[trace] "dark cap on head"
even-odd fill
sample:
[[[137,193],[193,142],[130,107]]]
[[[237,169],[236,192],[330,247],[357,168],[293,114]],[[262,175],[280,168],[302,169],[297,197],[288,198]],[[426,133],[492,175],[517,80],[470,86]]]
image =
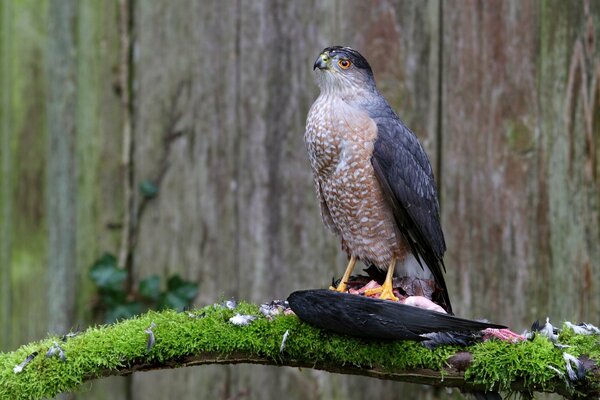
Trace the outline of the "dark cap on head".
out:
[[[372,76],[372,70],[369,64],[365,58],[357,51],[353,49],[348,47],[338,46],[332,46],[324,49],[323,52],[328,52],[330,56],[341,55],[349,59],[357,68],[367,70]]]

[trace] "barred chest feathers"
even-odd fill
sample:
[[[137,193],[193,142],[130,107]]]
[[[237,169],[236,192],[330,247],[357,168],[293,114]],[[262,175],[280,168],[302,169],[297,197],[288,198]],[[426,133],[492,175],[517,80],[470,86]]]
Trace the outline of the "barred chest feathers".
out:
[[[351,106],[338,97],[322,95],[315,101],[308,115],[305,136],[305,140],[315,180],[315,186],[321,205],[321,214],[325,224],[340,235],[347,251],[363,261],[371,262],[381,268],[386,268],[393,256],[403,259],[406,252],[392,214],[374,173],[371,161],[377,130],[375,123],[366,113]]]

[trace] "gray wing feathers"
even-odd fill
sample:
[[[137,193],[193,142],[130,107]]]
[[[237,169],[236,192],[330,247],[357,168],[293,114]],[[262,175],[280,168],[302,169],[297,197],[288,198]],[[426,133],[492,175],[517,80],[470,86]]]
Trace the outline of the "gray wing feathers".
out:
[[[434,254],[436,258],[441,259],[446,249],[445,241],[439,220],[439,207],[432,170],[427,157],[414,134],[397,119],[386,119],[377,123],[378,129],[378,136],[374,148],[373,161],[378,164],[382,176],[388,183],[395,198],[400,204],[412,221],[413,227],[424,243]]]
[[[424,261],[432,273],[438,285],[442,289],[441,298],[448,312],[452,312],[443,273],[445,269],[442,258],[446,248],[445,242],[439,219],[439,207],[432,170],[428,158],[415,135],[405,126],[387,104],[383,115],[371,115],[377,125],[378,133],[372,158],[373,167],[392,208],[398,227],[407,240],[415,257],[419,262]]]

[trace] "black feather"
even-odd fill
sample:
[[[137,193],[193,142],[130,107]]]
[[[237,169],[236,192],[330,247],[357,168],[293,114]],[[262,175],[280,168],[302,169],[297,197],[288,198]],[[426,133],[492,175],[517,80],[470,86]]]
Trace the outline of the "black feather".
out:
[[[323,289],[324,290],[307,290],[294,292],[288,298],[289,306],[299,318],[315,326],[336,332],[353,336],[384,339],[396,339],[421,341],[429,339],[420,335],[435,332],[463,332],[478,331],[488,328],[505,328],[499,325],[465,319],[446,314],[389,301],[371,298]]]
[[[374,147],[372,162],[375,172],[393,212],[397,225],[407,241],[415,257],[423,268],[422,261],[427,265],[441,291],[437,300],[451,314],[452,309],[443,273],[445,269],[442,257],[446,249],[445,242],[439,218],[439,207],[432,169],[427,156],[413,132],[406,127],[389,106],[382,96],[380,102],[374,106],[368,107],[369,113],[377,125],[378,134]]]

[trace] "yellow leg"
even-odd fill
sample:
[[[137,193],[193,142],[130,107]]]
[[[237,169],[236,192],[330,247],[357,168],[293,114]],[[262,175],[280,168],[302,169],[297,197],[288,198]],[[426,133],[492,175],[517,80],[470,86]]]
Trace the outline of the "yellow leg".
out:
[[[396,258],[394,257],[391,262],[388,268],[385,280],[383,286],[375,289],[370,289],[364,292],[366,295],[370,295],[374,294],[381,293],[379,297],[380,299],[396,301],[400,300],[393,294],[393,287],[392,283],[393,275],[396,264]]]
[[[346,290],[346,284],[348,281],[355,266],[356,262],[356,258],[353,256],[351,256],[345,272],[337,288],[331,287],[330,288],[330,289],[335,290],[339,292],[345,292]]]

